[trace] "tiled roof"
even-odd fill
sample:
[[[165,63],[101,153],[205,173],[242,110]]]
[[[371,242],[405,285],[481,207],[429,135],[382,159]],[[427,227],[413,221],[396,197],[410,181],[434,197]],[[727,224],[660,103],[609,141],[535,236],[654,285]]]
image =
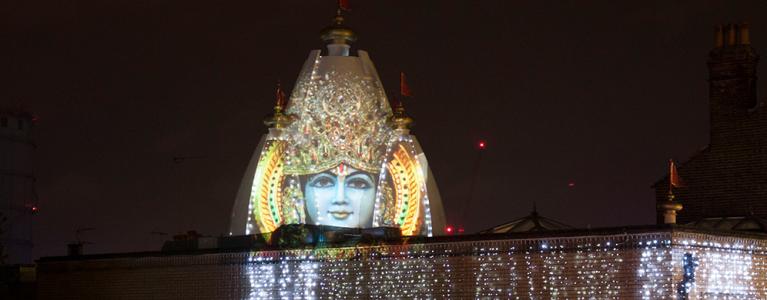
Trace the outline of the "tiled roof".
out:
[[[502,224],[493,227],[479,232],[480,234],[497,233],[529,232],[536,232],[554,230],[558,230],[573,229],[573,227],[558,221],[544,217],[538,214],[538,212],[534,209],[530,215]]]

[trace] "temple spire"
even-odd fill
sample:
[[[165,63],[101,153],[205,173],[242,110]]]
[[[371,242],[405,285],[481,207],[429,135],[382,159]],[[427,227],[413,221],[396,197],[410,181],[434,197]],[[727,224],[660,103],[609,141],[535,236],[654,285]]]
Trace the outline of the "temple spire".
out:
[[[412,97],[412,93],[406,81],[405,77],[404,72],[400,72],[400,92],[399,98],[395,97],[393,99],[393,121],[396,129],[405,131],[407,133],[409,130],[410,125],[415,121],[407,115],[405,111],[404,102],[405,97]]]
[[[275,94],[275,105],[273,109],[273,113],[267,117],[264,121],[265,125],[271,128],[283,128],[288,124],[290,119],[289,116],[284,114],[284,111],[287,104],[287,100],[286,95],[282,89],[280,81],[278,79]]]
[[[341,11],[349,11],[347,1],[338,1],[338,6],[335,17],[334,17],[330,26],[324,28],[321,32],[320,38],[327,43],[328,55],[331,56],[349,56],[349,51],[351,44],[357,40],[357,37],[353,30],[344,24],[344,18]]]
[[[404,104],[401,98],[393,97],[394,103],[393,115],[392,119],[394,124],[395,129],[402,130],[409,130],[410,126],[415,121],[410,117],[408,116],[405,110]]]

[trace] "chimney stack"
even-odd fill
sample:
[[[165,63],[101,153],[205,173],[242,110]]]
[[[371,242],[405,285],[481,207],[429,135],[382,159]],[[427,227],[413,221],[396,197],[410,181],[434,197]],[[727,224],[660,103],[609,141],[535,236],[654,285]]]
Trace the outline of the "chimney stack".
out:
[[[757,79],[756,75],[759,56],[751,46],[749,24],[743,22],[716,26],[714,42],[715,46],[710,52],[708,61],[709,75],[710,134],[711,146],[716,149],[719,145],[728,145],[740,140],[748,139],[753,133],[746,133],[750,127],[736,125],[752,116],[751,111],[757,104]]]
[[[74,257],[83,255],[83,243],[81,242],[77,242],[75,243],[71,243],[67,245],[68,253],[67,251],[68,256],[74,256]]]

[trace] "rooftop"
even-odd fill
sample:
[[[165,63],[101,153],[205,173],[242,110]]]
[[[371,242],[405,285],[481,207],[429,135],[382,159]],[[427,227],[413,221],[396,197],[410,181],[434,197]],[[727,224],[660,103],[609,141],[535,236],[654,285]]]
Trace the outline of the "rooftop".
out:
[[[269,251],[293,249],[322,248],[333,248],[420,244],[432,244],[475,241],[520,240],[532,240],[581,237],[585,238],[602,236],[653,233],[670,234],[679,232],[686,233],[695,233],[719,236],[749,238],[767,240],[767,234],[761,233],[697,227],[684,225],[653,225],[614,227],[587,229],[569,229],[538,231],[499,233],[482,233],[463,235],[428,237],[420,236],[393,236],[383,228],[360,229],[346,228],[340,231],[338,227],[305,225],[287,225],[291,233],[278,238],[276,233],[252,235],[213,237],[201,237],[195,240],[167,241],[162,251],[154,251],[123,253],[93,254],[73,256],[56,256],[39,258],[38,262],[73,261],[82,260],[171,256],[178,255],[193,255],[219,253],[231,253],[257,251]]]

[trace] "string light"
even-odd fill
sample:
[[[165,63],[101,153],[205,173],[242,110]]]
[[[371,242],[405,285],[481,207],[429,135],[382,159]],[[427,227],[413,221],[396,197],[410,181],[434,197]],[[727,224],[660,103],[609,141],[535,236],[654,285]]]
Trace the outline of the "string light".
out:
[[[767,295],[767,243],[759,240],[688,233],[652,233],[546,238],[464,241],[416,244],[366,246],[253,252],[245,266],[251,286],[249,299],[286,298],[312,299],[317,298],[494,298],[527,299],[560,298],[567,299],[615,299],[638,298],[646,299],[675,298],[683,291],[692,299],[764,299]]]

